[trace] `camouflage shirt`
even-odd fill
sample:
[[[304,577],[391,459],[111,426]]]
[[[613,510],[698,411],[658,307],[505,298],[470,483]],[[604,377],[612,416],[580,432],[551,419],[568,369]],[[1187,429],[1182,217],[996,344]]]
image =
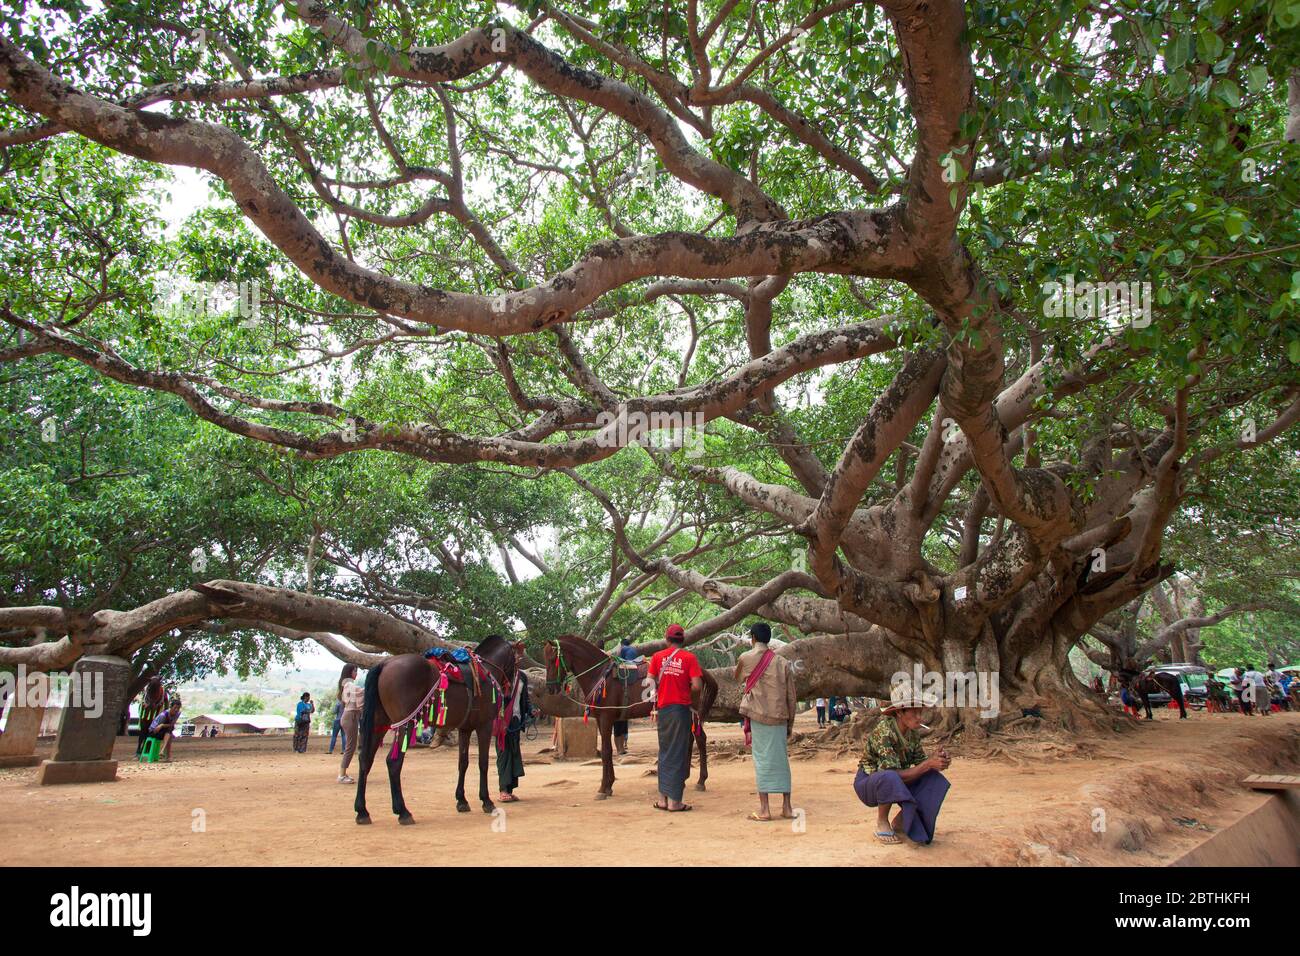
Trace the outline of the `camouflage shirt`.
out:
[[[915,731],[902,732],[893,716],[882,716],[869,734],[859,767],[868,774],[888,769],[903,770],[915,767],[926,759],[921,743],[920,735]]]

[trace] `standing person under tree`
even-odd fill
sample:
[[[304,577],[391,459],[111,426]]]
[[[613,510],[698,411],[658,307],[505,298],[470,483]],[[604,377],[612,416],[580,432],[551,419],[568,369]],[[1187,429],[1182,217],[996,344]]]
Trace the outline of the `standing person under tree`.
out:
[[[791,799],[791,774],[787,751],[787,739],[792,731],[797,702],[793,677],[789,662],[770,650],[771,629],[766,622],[758,622],[750,627],[752,649],[738,657],[734,675],[743,688],[739,710],[744,717],[746,744],[751,747],[760,807],[757,813],[750,813],[749,820],[764,822],[772,820],[769,802],[769,794],[782,794],[782,818],[793,818]]]
[[[1253,708],[1253,712],[1263,716],[1271,716],[1271,698],[1268,690],[1266,676],[1253,664],[1242,674],[1243,694],[1248,697]]]
[[[649,676],[657,682],[657,724],[659,749],[657,771],[658,787],[661,798],[652,805],[657,809],[678,812],[690,811],[693,807],[683,802],[685,781],[688,774],[692,736],[691,693],[702,688],[702,670],[696,656],[684,649],[685,631],[679,623],[668,626],[665,636],[670,646],[652,656],[649,667]]]
[[[331,709],[332,713],[331,735],[328,750],[328,754],[333,754],[338,737],[342,734],[344,739],[344,747],[346,750],[346,733],[343,729],[342,724],[342,718],[343,704],[341,698],[336,697],[335,701]]]
[[[618,660],[623,663],[619,667],[635,667],[644,657],[633,645],[630,637],[624,636],[616,653]],[[612,736],[618,755],[625,755],[628,750],[627,744],[629,732],[629,720],[614,721]]]
[[[311,700],[309,692],[304,692],[296,706],[293,740],[293,747],[296,752],[306,753],[310,727],[311,716],[315,710],[315,704]]]
[[[364,687],[357,678],[358,668],[353,664],[347,664],[342,668],[338,688],[338,699],[343,708],[340,720],[343,736],[343,745],[338,782],[348,784],[356,782],[347,773],[349,765],[357,749],[360,717],[364,696]]]
[[[504,746],[498,744],[497,762],[500,790],[498,801],[504,803],[517,802],[520,798],[513,794],[525,772],[521,743],[521,734],[525,721],[533,713],[529,697],[527,677],[521,671],[517,671],[510,694],[511,707],[507,717],[508,721],[504,735]]]

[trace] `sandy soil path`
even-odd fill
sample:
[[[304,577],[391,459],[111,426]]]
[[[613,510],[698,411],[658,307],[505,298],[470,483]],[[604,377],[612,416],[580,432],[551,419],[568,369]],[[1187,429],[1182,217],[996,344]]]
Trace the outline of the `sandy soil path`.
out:
[[[687,792],[696,810],[678,816],[654,811],[654,729],[647,724],[633,728],[630,757],[618,767],[614,799],[595,801],[600,770],[594,762],[549,762],[547,733],[525,745],[527,772],[516,803],[506,807],[504,831],[478,809],[461,815],[454,810],[455,753],[451,748],[412,751],[403,780],[417,826],[399,827],[390,812],[386,774],[378,760],[369,802],[375,825],[361,829],[352,820],[353,787],[336,783],[337,756],[327,756],[325,740],[313,737],[308,755],[293,754],[288,737],[178,741],[172,764],[137,765],[131,744],[122,741],[118,782],[38,788],[32,770],[0,770],[0,860],[9,865],[133,865],[163,862],[185,865],[386,864],[583,864],[910,865],[1029,864],[1163,865],[1264,800],[1235,783],[1243,773],[1300,771],[1300,713],[1261,718],[1197,714],[1185,722],[1162,712],[1156,721],[1119,737],[1057,745],[1028,743],[1004,757],[957,754],[949,775],[953,785],[932,847],[875,845],[870,836],[874,817],[852,794],[855,757],[826,755],[793,761],[794,806],[802,811],[801,826],[746,821],[756,804],[750,759],[724,753],[712,762],[708,793]],[[736,749],[737,728],[710,724],[710,737],[723,751]],[[800,728],[816,732],[812,716],[801,714]],[[1105,815],[1105,832],[1094,832],[1099,811]],[[196,811],[201,811],[205,830],[195,832]],[[495,795],[495,764],[489,777]]]

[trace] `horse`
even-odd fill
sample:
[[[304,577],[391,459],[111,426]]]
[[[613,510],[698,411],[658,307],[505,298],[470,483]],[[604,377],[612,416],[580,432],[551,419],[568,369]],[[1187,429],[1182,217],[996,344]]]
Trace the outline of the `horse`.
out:
[[[478,734],[479,795],[483,811],[490,814],[496,808],[489,796],[487,780],[490,739],[504,703],[501,696],[510,692],[516,673],[516,648],[504,638],[493,635],[473,649],[490,680],[478,679],[478,691],[470,690],[477,680],[469,665],[462,665],[463,682],[449,681],[445,689],[439,690],[442,666],[420,654],[400,654],[378,664],[367,675],[359,728],[360,764],[354,808],[358,825],[371,823],[365,800],[367,778],[376,753],[390,727],[397,731],[387,761],[393,809],[401,826],[416,822],[404,801],[400,780],[406,747],[403,736],[410,735],[419,717],[435,707],[440,728],[459,730],[458,784],[455,792],[457,812],[469,812],[470,807],[464,795],[471,732]]]
[[[568,676],[575,677],[586,704],[596,716],[601,739],[602,780],[595,799],[603,800],[613,796],[614,773],[611,734],[615,722],[649,716],[653,710],[654,697],[652,688],[642,689],[643,680],[624,681],[618,674],[618,661],[596,646],[576,635],[567,634],[545,642],[543,652],[548,693],[559,693]],[[702,721],[709,712],[718,693],[717,681],[705,670],[700,691],[692,691],[693,737],[699,751],[700,773],[695,789],[704,792],[708,776],[707,757],[707,738]],[[638,677],[645,678],[644,671],[638,671]]]
[[[1186,704],[1178,676],[1152,669],[1140,672],[1130,669],[1121,669],[1118,675],[1122,686],[1128,688],[1140,698],[1145,709],[1147,721],[1153,719],[1151,707],[1148,695],[1164,690],[1178,703],[1181,719],[1187,719]]]

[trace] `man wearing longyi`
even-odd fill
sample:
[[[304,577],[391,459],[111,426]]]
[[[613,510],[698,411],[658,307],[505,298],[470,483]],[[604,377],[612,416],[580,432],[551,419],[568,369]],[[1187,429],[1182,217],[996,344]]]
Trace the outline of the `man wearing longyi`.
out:
[[[649,675],[657,684],[657,724],[659,749],[657,775],[660,797],[653,803],[656,809],[678,812],[689,811],[693,807],[683,802],[684,788],[689,768],[692,728],[691,694],[702,687],[702,670],[696,656],[684,649],[685,631],[679,623],[668,626],[665,637],[670,645],[652,656],[649,667]]]
[[[791,775],[787,752],[787,738],[792,731],[796,708],[796,690],[790,663],[770,650],[771,630],[766,622],[757,622],[750,627],[752,649],[738,658],[733,677],[742,684],[743,690],[739,709],[744,718],[746,745],[751,748],[760,807],[748,816],[751,821],[765,822],[773,820],[769,803],[770,794],[782,794],[781,816],[788,819],[794,816],[791,803]]]
[[[950,766],[950,758],[940,745],[933,757],[926,758],[918,731],[921,726],[922,708],[933,705],[917,692],[910,681],[904,680],[892,687],[890,704],[882,709],[882,715],[869,735],[854,785],[855,793],[865,805],[877,808],[876,839],[885,844],[900,843],[896,830],[900,829],[916,844],[929,844],[933,839],[938,812],[951,784],[941,772]],[[899,805],[899,813],[890,821],[889,810],[894,803]]]

